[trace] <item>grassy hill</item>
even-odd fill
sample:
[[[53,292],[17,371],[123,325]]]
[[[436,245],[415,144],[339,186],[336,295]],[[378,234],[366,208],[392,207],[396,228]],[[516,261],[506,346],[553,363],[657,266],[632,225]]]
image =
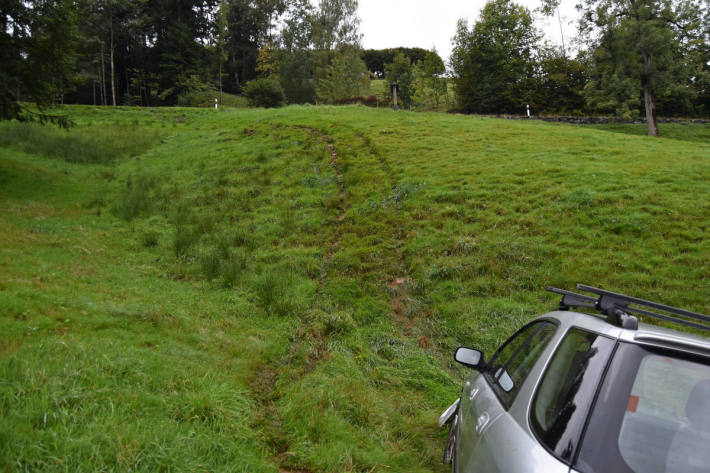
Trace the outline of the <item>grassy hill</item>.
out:
[[[69,131],[12,123],[0,123],[0,471],[137,470],[285,472],[445,472],[440,460],[446,433],[437,428],[436,417],[458,394],[465,371],[453,365],[451,354],[458,344],[479,347],[489,354],[518,326],[557,303],[543,288],[584,282],[710,313],[710,241],[710,148],[707,125],[663,125],[660,140],[635,135],[636,127],[599,128],[347,107],[291,107],[279,110],[109,109],[78,107],[68,109],[77,126]]]

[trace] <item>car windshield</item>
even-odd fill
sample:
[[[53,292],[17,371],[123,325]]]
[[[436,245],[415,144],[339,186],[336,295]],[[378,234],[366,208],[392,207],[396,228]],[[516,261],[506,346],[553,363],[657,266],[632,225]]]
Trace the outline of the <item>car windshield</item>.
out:
[[[609,370],[583,442],[577,469],[585,473],[613,471],[628,473],[692,473],[707,472],[710,460],[710,367],[707,360],[652,350],[635,345],[621,344]]]

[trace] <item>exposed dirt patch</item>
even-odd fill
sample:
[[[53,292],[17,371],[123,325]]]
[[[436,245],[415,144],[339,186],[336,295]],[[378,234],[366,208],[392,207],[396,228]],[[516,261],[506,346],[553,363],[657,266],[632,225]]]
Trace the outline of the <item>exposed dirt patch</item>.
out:
[[[398,277],[400,278],[396,278],[390,283],[390,287],[393,288],[401,287],[406,281],[406,277]]]

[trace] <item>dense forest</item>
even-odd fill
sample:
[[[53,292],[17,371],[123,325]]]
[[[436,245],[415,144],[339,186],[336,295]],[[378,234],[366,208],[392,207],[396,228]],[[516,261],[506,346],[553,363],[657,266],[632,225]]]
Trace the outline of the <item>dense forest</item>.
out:
[[[34,115],[21,104],[32,101],[41,105],[64,103],[155,106],[166,105],[204,106],[226,93],[246,95],[254,105],[280,105],[286,103],[344,103],[370,95],[370,78],[383,78],[398,82],[403,105],[423,109],[452,109],[472,113],[523,113],[527,104],[538,114],[605,114],[630,118],[648,116],[649,134],[655,134],[656,116],[707,116],[710,112],[710,14],[707,1],[685,0],[583,0],[577,49],[573,50],[544,43],[530,11],[510,0],[490,0],[470,27],[463,19],[452,32],[454,49],[448,64],[434,51],[412,48],[362,50],[357,0],[322,0],[315,6],[308,0],[6,0],[0,6],[0,116],[31,119]],[[557,8],[556,0],[543,0],[539,11],[553,16]],[[451,83],[456,98],[449,97]]]

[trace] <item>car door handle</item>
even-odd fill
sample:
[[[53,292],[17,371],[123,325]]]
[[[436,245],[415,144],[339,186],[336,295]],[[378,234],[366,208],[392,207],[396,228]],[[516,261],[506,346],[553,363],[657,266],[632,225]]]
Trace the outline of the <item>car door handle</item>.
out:
[[[469,396],[469,400],[472,401],[473,401],[475,397],[476,397],[480,390],[481,389],[477,386],[474,386],[471,390]]]
[[[490,418],[489,414],[487,412],[483,412],[478,418],[476,424],[476,431],[479,435],[485,427],[486,427],[489,422]]]

